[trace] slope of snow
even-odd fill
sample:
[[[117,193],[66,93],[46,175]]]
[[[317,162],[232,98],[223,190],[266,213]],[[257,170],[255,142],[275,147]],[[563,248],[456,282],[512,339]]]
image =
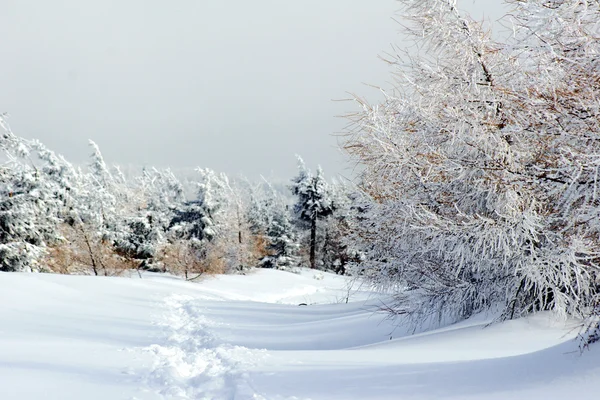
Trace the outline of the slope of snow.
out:
[[[343,277],[304,270],[299,274],[262,269],[245,276],[220,276],[192,284],[174,277],[148,274],[141,279],[0,273],[0,399],[215,399],[219,400],[416,399],[593,399],[600,393],[600,351],[597,347],[580,355],[576,340],[577,322],[556,322],[547,314],[485,327],[488,319],[480,317],[440,329],[410,336],[408,327],[396,326],[377,311],[378,302],[367,289],[349,285]]]

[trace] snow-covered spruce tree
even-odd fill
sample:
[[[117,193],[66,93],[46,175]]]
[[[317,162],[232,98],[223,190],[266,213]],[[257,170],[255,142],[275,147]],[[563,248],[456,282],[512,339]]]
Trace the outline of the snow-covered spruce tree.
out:
[[[161,257],[167,268],[176,272],[182,272],[188,280],[190,274],[195,274],[194,279],[206,272],[224,272],[226,268],[224,257],[224,249],[219,246],[219,240],[224,232],[224,214],[227,210],[228,200],[226,196],[227,186],[227,177],[223,174],[218,175],[210,169],[198,169],[199,177],[197,195],[195,200],[185,202],[179,209],[174,210],[174,215],[170,223],[169,232],[171,244]]]
[[[219,215],[223,210],[226,199],[224,195],[225,187],[223,176],[219,176],[213,171],[209,169],[197,169],[200,176],[197,186],[197,199],[185,202],[181,209],[174,210],[174,216],[170,224],[170,230],[180,238],[187,240],[194,239],[201,241],[211,241],[217,234],[218,228],[215,223]]]
[[[39,169],[31,160],[32,148],[43,148],[40,143],[27,141],[14,135],[5,120],[0,115],[0,147],[9,161],[0,167],[0,271],[22,271],[43,270],[44,266],[40,262],[41,258],[46,252],[46,245],[60,239],[56,231],[62,199],[59,198],[60,191],[59,184],[48,176],[52,169]]]
[[[297,265],[298,261],[297,255],[299,247],[296,229],[292,221],[292,216],[286,201],[280,193],[269,183],[265,181],[265,184],[254,189],[250,203],[248,216],[252,233],[263,240],[264,253],[261,257],[259,265],[264,268],[274,268],[283,269]]]
[[[316,255],[317,221],[325,218],[332,214],[335,208],[328,190],[328,185],[323,175],[321,168],[319,166],[315,176],[307,169],[302,158],[298,156],[298,162],[299,172],[298,176],[292,179],[292,184],[290,188],[293,194],[298,197],[294,207],[294,211],[297,223],[302,226],[310,229],[309,254],[310,268],[316,268]]]
[[[139,181],[143,195],[146,200],[146,208],[155,222],[166,231],[173,216],[174,210],[181,206],[185,201],[185,196],[183,186],[177,177],[169,169],[162,171],[153,168],[147,171],[145,170]]]
[[[284,205],[275,208],[266,233],[269,241],[267,248],[269,252],[269,260],[273,267],[280,269],[289,268],[297,265],[298,261],[297,255],[299,246],[296,230],[292,223],[290,214]]]
[[[331,201],[335,206],[331,216],[324,221],[318,234],[319,251],[321,263],[325,269],[333,271],[339,274],[346,274],[346,266],[350,261],[357,262],[360,260],[360,253],[356,249],[352,247],[352,241],[347,239],[350,229],[350,221],[354,214],[353,208],[355,207],[354,200],[356,197],[349,185],[333,180],[329,187]]]
[[[600,157],[600,44],[599,35],[600,3],[591,1],[569,0],[513,0],[514,36],[508,43],[495,43],[481,24],[458,12],[454,0],[401,0],[405,17],[410,21],[409,32],[418,45],[419,54],[396,53],[389,61],[395,70],[396,87],[382,104],[371,106],[357,99],[363,110],[352,117],[356,126],[348,135],[345,148],[363,168],[360,179],[362,188],[373,199],[366,217],[353,236],[368,254],[362,272],[381,288],[396,290],[395,312],[415,315],[429,313],[461,318],[500,304],[507,319],[538,310],[553,310],[562,315],[584,315],[598,302],[600,238],[598,184]]]
[[[39,268],[39,259],[44,253],[47,239],[51,237],[57,218],[52,216],[53,211],[47,202],[47,194],[40,186],[39,178],[33,170],[25,168],[19,164],[14,164],[8,168],[4,167],[0,168],[0,271],[31,271]]]
[[[147,267],[156,253],[158,247],[162,241],[163,235],[159,225],[155,223],[152,213],[146,211],[140,207],[138,214],[126,217],[125,224],[128,230],[115,241],[115,249],[129,259],[141,261],[140,266]]]
[[[81,175],[73,166],[61,156],[56,154],[37,140],[32,140],[30,144],[32,150],[39,161],[38,171],[44,176],[48,191],[52,193],[55,205],[57,219],[53,229],[57,239],[47,243],[46,254],[41,263],[52,272],[65,273],[72,273],[74,269],[80,268],[81,264],[75,255],[71,244],[71,240],[73,231],[72,226],[74,212]]]
[[[153,265],[154,259],[160,249],[167,244],[167,232],[175,210],[181,207],[185,200],[181,183],[170,170],[159,171],[155,168],[143,171],[142,175],[138,178],[135,190],[139,191],[142,200],[138,203],[138,207],[128,215],[124,216],[125,224],[127,228],[126,233],[115,241],[115,247],[120,253],[137,262],[139,267],[146,269],[159,268],[160,266]]]

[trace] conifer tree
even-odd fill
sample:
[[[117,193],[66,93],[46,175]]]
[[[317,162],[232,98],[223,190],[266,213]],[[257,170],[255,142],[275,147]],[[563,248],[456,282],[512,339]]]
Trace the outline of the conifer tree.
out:
[[[40,150],[40,155],[45,158],[47,154],[39,143],[25,140],[14,135],[4,118],[0,115],[0,147],[8,158],[8,162],[0,167],[0,270],[7,271],[24,271],[39,270],[45,268],[38,263],[45,250],[46,244],[59,240],[59,236],[56,232],[61,203],[59,196],[58,180],[51,176],[53,169],[39,169],[31,160],[31,154],[36,148]]]
[[[303,226],[307,226],[310,230],[310,240],[309,244],[310,258],[310,266],[312,269],[316,268],[316,255],[317,221],[331,215],[335,208],[328,192],[328,186],[323,175],[322,169],[318,166],[317,173],[315,176],[307,169],[302,158],[298,156],[298,164],[299,172],[298,176],[293,179],[290,188],[293,194],[298,197],[294,207],[294,212],[298,223]]]

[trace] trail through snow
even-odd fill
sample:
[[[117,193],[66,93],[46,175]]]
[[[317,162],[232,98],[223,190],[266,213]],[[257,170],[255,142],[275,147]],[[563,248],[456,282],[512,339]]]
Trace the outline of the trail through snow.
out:
[[[162,324],[168,335],[167,343],[163,345],[154,344],[148,348],[157,358],[148,379],[149,384],[157,387],[159,393],[166,399],[211,399],[234,400],[266,400],[263,396],[257,394],[250,384],[246,371],[257,361],[267,356],[265,351],[222,343],[211,331],[214,327],[224,324],[209,319],[203,315],[203,308],[193,296],[173,295],[166,298],[167,313]]]
[[[321,400],[409,400],[442,399],[500,400],[511,399],[578,400],[595,399],[600,391],[600,345],[580,354],[575,340],[577,321],[557,321],[548,313],[486,327],[489,318],[481,316],[456,324],[412,335],[411,327],[395,324],[376,311],[379,303],[366,288],[350,288],[344,277],[305,270],[298,274],[262,269],[246,276],[218,276],[194,284],[166,275],[144,274],[143,279],[35,274],[0,273],[0,379],[0,400]]]

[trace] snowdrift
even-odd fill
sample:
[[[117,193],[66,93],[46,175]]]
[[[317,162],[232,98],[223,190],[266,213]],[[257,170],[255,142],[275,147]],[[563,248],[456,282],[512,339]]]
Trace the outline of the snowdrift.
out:
[[[397,325],[376,311],[380,300],[355,285],[350,289],[344,277],[306,270],[299,274],[270,270],[261,270],[245,276],[221,276],[190,284],[175,277],[147,274],[143,279],[8,273],[0,273],[0,399],[221,399],[225,400],[410,399],[594,399],[600,391],[600,351],[597,347],[580,354],[577,340],[577,321],[555,321],[549,313],[485,327],[490,320],[483,316],[443,328],[414,335],[407,326]]]

